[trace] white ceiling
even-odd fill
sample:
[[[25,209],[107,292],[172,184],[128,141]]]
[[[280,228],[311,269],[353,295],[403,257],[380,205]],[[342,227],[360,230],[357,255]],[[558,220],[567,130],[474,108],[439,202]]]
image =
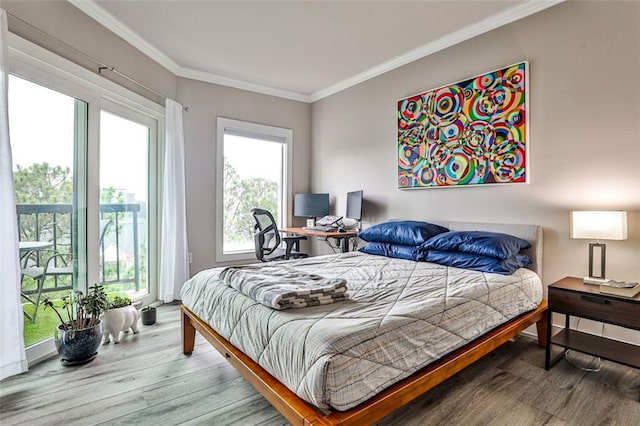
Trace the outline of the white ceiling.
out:
[[[124,1],[102,0],[68,0],[73,4],[177,75],[307,102],[312,102],[395,68],[559,3],[564,0],[550,0],[380,1],[273,1],[269,0],[255,1],[132,0]]]

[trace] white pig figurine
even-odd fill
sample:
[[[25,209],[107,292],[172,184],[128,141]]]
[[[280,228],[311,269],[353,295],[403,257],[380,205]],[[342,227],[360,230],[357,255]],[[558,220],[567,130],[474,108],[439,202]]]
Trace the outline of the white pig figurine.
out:
[[[110,343],[110,334],[113,338],[114,344],[119,343],[119,336],[121,331],[127,332],[130,327],[134,334],[139,333],[138,324],[138,320],[140,316],[140,310],[142,306],[142,300],[131,305],[107,310],[102,314],[103,330],[103,344]]]

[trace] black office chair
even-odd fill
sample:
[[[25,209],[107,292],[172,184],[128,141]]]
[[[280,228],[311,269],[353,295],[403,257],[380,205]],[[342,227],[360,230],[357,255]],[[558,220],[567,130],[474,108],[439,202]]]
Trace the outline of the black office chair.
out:
[[[308,254],[299,252],[299,241],[307,238],[301,235],[289,236],[285,236],[281,237],[274,219],[272,215],[269,211],[255,207],[251,212],[256,222],[254,229],[254,237],[256,258],[263,262],[301,258],[307,258]],[[282,241],[285,241],[285,248],[280,247]]]

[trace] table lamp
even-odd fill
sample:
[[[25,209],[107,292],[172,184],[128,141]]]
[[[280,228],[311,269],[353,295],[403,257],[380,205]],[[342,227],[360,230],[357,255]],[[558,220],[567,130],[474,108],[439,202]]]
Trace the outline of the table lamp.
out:
[[[627,216],[626,211],[571,211],[571,238],[596,240],[596,243],[589,243],[589,276],[584,278],[585,283],[598,284],[609,281],[605,277],[606,251],[606,245],[599,240],[627,240]],[[597,276],[594,272],[594,250],[600,249],[600,271]]]

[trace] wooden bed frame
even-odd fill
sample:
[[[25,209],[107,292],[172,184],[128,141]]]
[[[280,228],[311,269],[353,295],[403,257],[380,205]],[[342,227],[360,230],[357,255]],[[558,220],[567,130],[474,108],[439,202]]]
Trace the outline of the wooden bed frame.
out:
[[[545,346],[547,327],[547,303],[544,299],[537,308],[514,319],[498,327],[386,389],[374,397],[346,411],[323,412],[299,397],[251,359],[221,336],[206,323],[186,307],[182,305],[182,349],[185,354],[190,354],[194,348],[195,335],[196,329],[293,425],[357,425],[370,424],[390,414],[462,370],[509,340],[531,325],[536,324],[540,346]],[[506,233],[520,237],[531,243],[531,248],[524,251],[534,262],[527,267],[542,277],[542,254],[543,232],[542,227],[535,225],[521,225],[444,221],[429,221],[446,227],[453,231],[480,230]]]
[[[244,377],[251,384],[293,425],[357,425],[370,424],[386,416],[436,386],[514,337],[526,328],[536,323],[540,347],[545,345],[547,326],[547,303],[545,299],[537,308],[504,324],[386,389],[368,401],[346,411],[334,411],[323,413],[291,391],[246,355],[213,330],[210,326],[183,305],[181,309],[182,313],[182,349],[184,354],[191,354],[194,348],[196,330],[202,334]]]

